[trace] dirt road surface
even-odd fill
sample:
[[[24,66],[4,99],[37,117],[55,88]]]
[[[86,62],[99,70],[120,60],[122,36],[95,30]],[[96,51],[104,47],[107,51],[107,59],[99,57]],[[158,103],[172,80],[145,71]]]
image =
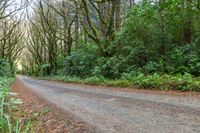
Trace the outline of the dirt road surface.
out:
[[[57,108],[67,112],[94,128],[94,132],[101,133],[200,133],[200,97],[187,95],[186,96],[172,95],[161,95],[149,93],[145,93],[125,91],[116,90],[104,88],[103,87],[85,86],[46,81],[33,79],[28,77],[22,76],[17,77],[23,85],[33,93],[42,98],[55,105]]]

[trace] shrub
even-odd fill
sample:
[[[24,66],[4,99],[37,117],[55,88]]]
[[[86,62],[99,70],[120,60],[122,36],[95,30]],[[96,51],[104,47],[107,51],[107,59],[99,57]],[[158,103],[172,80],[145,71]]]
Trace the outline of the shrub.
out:
[[[97,85],[102,84],[107,80],[103,77],[100,77],[94,76],[89,78],[88,78],[83,81],[86,83],[90,83],[88,84]]]
[[[161,64],[158,63],[154,61],[149,61],[143,68],[144,70],[142,71],[149,73],[157,72],[161,71]]]
[[[12,76],[11,68],[9,62],[7,60],[1,59],[0,60],[0,74],[1,78],[3,76],[9,76],[7,77]]]
[[[188,64],[189,72],[194,75],[198,76],[200,73],[200,59],[197,54],[198,53],[190,53],[192,54],[188,55]]]
[[[66,58],[65,61],[65,69],[64,69],[66,77],[67,76],[78,76],[82,77],[91,76],[92,74],[91,70],[94,69],[98,55],[99,54],[94,54],[99,52],[96,46],[91,44],[83,45],[85,46],[81,46],[71,53],[71,55]]]
[[[142,73],[136,73],[138,74],[133,73],[135,74],[123,74],[123,80],[128,80],[126,81],[132,82],[133,85],[144,88],[152,88],[166,90],[173,90],[190,91],[200,91],[200,79],[192,76],[191,74],[186,73],[183,75],[180,74],[176,75],[168,75],[166,74],[162,75],[155,73],[150,75],[146,75]]]
[[[11,78],[5,78],[0,77],[0,112],[0,129],[1,133],[23,132],[25,133],[29,132],[30,121],[29,120],[27,125],[25,125],[24,121],[20,121],[13,117],[12,112],[16,107],[17,105],[22,104],[22,101],[20,99],[16,99],[12,97],[17,94],[13,93],[11,93],[9,87],[12,81],[14,80]],[[21,125],[21,126],[18,125],[22,124]],[[25,131],[24,129],[25,127]],[[21,123],[22,122],[24,123]]]
[[[123,68],[124,66],[122,64],[123,60],[118,58],[115,56],[107,58],[103,57],[99,58],[97,62],[97,66],[92,71],[94,75],[101,75],[105,77],[111,78],[115,78],[120,76],[120,71],[124,71],[122,70],[125,68]],[[121,67],[121,70],[120,69]]]
[[[51,65],[49,64],[45,64],[41,65],[41,66],[39,74],[45,76],[49,76],[50,74],[50,69]]]

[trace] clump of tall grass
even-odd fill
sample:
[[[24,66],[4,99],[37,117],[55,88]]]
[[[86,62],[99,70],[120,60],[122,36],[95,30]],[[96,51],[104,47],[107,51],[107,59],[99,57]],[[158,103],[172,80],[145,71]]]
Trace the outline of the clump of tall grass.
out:
[[[13,78],[5,78],[7,77],[1,78],[0,76],[0,132],[3,133],[18,133],[22,132],[24,133],[29,132],[30,122],[30,120],[25,123],[27,124],[21,124],[20,125],[21,121],[15,118],[13,114],[13,110],[16,109],[19,104],[22,104],[22,100],[14,98],[13,96],[17,95],[15,93],[11,93],[9,87],[12,82],[13,82]]]

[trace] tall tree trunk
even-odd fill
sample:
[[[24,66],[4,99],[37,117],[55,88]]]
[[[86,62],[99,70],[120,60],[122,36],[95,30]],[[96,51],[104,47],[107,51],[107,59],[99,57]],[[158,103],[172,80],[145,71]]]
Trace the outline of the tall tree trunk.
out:
[[[193,17],[192,4],[192,0],[185,0],[187,1],[183,1],[183,5],[182,5],[185,12],[185,15],[183,19],[183,28],[181,32],[180,43],[181,47],[182,46],[186,44],[191,44],[192,42],[193,33],[192,30],[192,21]]]
[[[67,56],[68,53],[67,52],[68,50],[67,49],[68,45],[67,47],[68,44],[67,39],[68,38],[67,33],[68,24],[67,19],[67,5],[65,0],[62,0],[62,6],[63,16],[64,14],[63,19],[63,33],[64,41],[63,39],[64,47],[64,51],[63,49],[64,53],[64,56]]]
[[[163,10],[164,6],[164,0],[159,0],[159,13],[160,21],[159,19],[160,23],[160,32],[161,30],[160,37],[160,48],[159,46],[160,50],[159,50],[161,55],[164,55],[165,54],[165,50],[166,38],[165,34],[166,32],[166,28],[165,19],[164,8]]]
[[[108,22],[107,17],[108,13],[109,3],[108,2],[104,2],[99,4],[99,8],[101,13],[102,19],[107,23]],[[101,34],[103,37],[106,37],[106,25],[100,20]]]
[[[75,28],[75,38],[77,42],[79,38],[79,17],[77,13],[76,15]]]
[[[121,20],[122,22],[121,17],[121,0],[116,0],[116,11],[115,15],[116,19],[115,22],[115,26],[116,30],[120,30],[119,29],[121,25]]]

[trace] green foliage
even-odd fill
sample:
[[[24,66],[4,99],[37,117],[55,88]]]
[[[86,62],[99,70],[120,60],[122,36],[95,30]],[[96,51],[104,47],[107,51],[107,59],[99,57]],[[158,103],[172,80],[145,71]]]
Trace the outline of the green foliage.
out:
[[[66,58],[65,63],[65,70],[64,70],[66,75],[71,75],[84,77],[89,76],[91,75],[91,71],[94,67],[96,63],[96,60],[98,55],[96,55],[97,51],[98,51],[97,47],[91,44],[85,44],[85,46],[81,46],[71,53],[71,55]]]
[[[63,72],[63,68],[65,68],[65,63],[64,65],[65,60],[65,56],[62,54],[60,54],[57,58],[57,66],[58,68],[56,72],[56,75],[63,76],[66,74]]]
[[[9,76],[7,77],[12,76],[11,68],[9,62],[3,59],[0,59],[0,76]]]
[[[171,48],[171,51],[167,52],[165,56],[161,57],[158,59],[148,59],[145,64],[145,61],[141,62],[139,58],[135,60],[135,56],[139,53],[137,51],[136,54],[134,48],[130,48],[131,52],[128,54],[117,54],[111,57],[104,57],[98,58],[96,63],[95,63],[93,67],[90,66],[90,72],[92,72],[92,76],[102,76],[113,79],[115,78],[119,78],[121,77],[123,73],[128,73],[132,71],[137,71],[139,70],[145,73],[161,73],[166,74],[164,73],[173,74],[182,74],[186,73],[186,72],[191,74],[197,76],[199,75],[200,61],[199,51],[197,51],[198,47],[197,45],[193,44],[187,44],[189,45],[181,46],[183,47],[178,46]],[[91,77],[91,74],[87,75]],[[137,48],[136,51],[138,50]]]
[[[96,28],[97,32],[93,37],[94,30],[88,29],[88,33],[83,34],[85,39],[83,43],[82,37],[78,38],[79,40],[71,47],[69,54],[65,59],[60,52],[57,54],[55,66],[59,70],[56,74],[61,76],[63,81],[96,84],[104,84],[114,86],[137,86],[145,88],[176,89],[174,90],[192,90],[199,91],[199,79],[196,77],[200,76],[200,26],[199,19],[200,17],[199,10],[195,5],[199,3],[183,0],[162,0],[158,1],[146,0],[142,0],[141,2],[134,5],[125,16],[124,22],[118,32],[109,37],[107,33],[102,35],[100,29]],[[51,74],[46,73],[51,66],[52,68],[52,62],[51,65],[47,64],[40,66],[41,65],[36,66],[41,69],[40,74],[46,76]],[[95,27],[99,25],[96,22]]]
[[[154,61],[149,61],[143,68],[144,71],[148,73],[156,72],[157,71],[162,71],[160,70],[161,68],[161,64]]]
[[[123,77],[123,79],[127,79],[129,81],[133,82],[134,85],[145,88],[152,88],[166,90],[173,90],[190,91],[200,91],[200,79],[198,78],[193,77],[191,74],[186,73],[183,75],[177,74],[179,75],[166,75],[168,74],[161,75],[156,73],[149,75],[145,75],[141,73],[139,74],[134,75],[130,74],[130,75],[128,74]]]
[[[114,46],[113,47],[115,50],[117,58],[123,59],[127,68],[134,66],[140,69],[145,73],[161,73],[176,74],[180,73],[182,74],[186,72],[198,76],[199,74],[199,62],[200,58],[199,43],[195,40],[199,40],[200,36],[197,34],[190,40],[191,44],[185,44],[188,42],[187,37],[183,38],[184,34],[190,35],[190,29],[197,31],[196,19],[191,22],[191,27],[187,27],[183,22],[188,21],[193,17],[199,14],[194,14],[196,10],[189,7],[182,7],[185,1],[179,0],[174,1],[168,0],[156,4],[151,1],[147,0],[148,1],[143,1],[139,4],[135,5],[130,11],[124,24],[121,31],[117,34],[114,43],[113,41]],[[185,32],[185,28],[188,29]]]
[[[21,122],[15,118],[14,117],[12,114],[13,110],[20,104],[22,104],[22,101],[23,100],[14,98],[12,97],[16,95],[15,93],[11,93],[9,87],[12,82],[13,82],[13,78],[10,78],[0,77],[0,127],[1,133],[11,133],[15,132],[18,133],[22,132],[24,133],[29,132],[29,128],[30,124],[23,123],[23,125],[21,126],[20,124]],[[24,125],[26,125],[26,126],[22,126]],[[25,131],[24,129],[25,127]]]
[[[125,61],[124,59],[119,57],[119,58],[116,56],[114,56],[109,58],[103,57],[99,58],[97,61],[97,63],[95,67],[92,71],[93,76],[102,76],[110,78],[116,78],[120,77],[123,72],[127,72],[128,71],[128,67],[127,69]]]
[[[122,73],[127,72],[134,71],[132,70],[137,70],[135,66],[131,66],[127,64],[126,59],[125,59],[122,57],[113,56],[111,57],[103,57],[94,53],[95,50],[97,50],[96,47],[92,48],[90,46],[85,48],[76,49],[76,52],[72,52],[72,54],[66,58],[65,63],[65,74],[68,76],[74,76],[85,77],[96,76],[101,77],[101,76],[109,78],[118,78],[120,77]]]
[[[86,78],[84,82],[82,83],[88,83],[92,85],[98,85],[103,83],[107,80],[105,78],[101,76],[102,77],[97,76],[99,77],[95,76],[94,76],[92,77]]]
[[[182,74],[186,72],[197,76],[200,74],[199,71],[199,67],[200,55],[199,57],[200,52],[197,50],[198,48],[199,47],[194,44],[190,44],[180,47],[175,47],[170,53],[169,51],[169,56],[167,57],[167,61],[165,63],[167,72],[174,73],[179,74],[177,73],[182,73]]]
[[[94,85],[100,85],[114,87],[125,87],[150,89],[161,90],[171,90],[190,91],[195,91],[200,92],[200,78],[195,77],[190,74],[186,73],[183,75],[178,74],[176,75],[160,74],[156,73],[148,75],[146,75],[140,72],[129,72],[131,73],[126,73],[122,74],[122,78],[113,80],[105,78],[106,77],[93,76],[85,79],[77,77],[69,77],[71,76],[63,77],[54,76],[52,77],[40,77],[40,79],[59,80],[72,83],[80,83]]]
[[[51,73],[50,70],[51,65],[49,64],[45,64],[41,65],[41,66],[39,74],[45,76],[51,75],[49,74]]]

